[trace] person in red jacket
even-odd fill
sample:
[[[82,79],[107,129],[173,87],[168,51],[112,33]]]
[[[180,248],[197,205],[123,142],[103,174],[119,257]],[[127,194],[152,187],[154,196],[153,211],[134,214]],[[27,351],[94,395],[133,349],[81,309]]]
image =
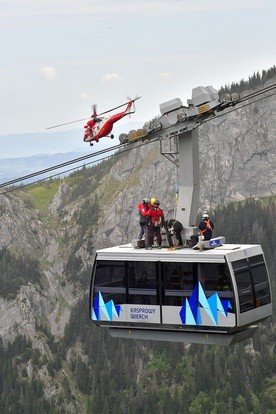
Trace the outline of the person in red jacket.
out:
[[[161,203],[157,200],[156,199],[153,206],[148,212],[147,218],[148,224],[149,240],[149,244],[148,248],[152,249],[151,248],[154,243],[154,235],[155,237],[156,235],[159,248],[161,248],[162,241],[161,232],[161,228],[163,227],[164,223],[164,214],[163,210],[159,207]]]
[[[138,207],[140,219],[139,225],[140,223],[140,232],[138,238],[141,240],[145,235],[145,243],[147,246],[147,237],[148,239],[147,232],[147,218],[148,212],[150,208],[150,201],[148,198],[144,198],[141,203],[138,204]]]

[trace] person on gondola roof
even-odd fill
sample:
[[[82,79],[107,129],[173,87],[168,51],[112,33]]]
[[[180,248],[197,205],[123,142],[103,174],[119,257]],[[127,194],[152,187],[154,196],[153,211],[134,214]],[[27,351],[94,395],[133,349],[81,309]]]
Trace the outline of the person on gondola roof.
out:
[[[210,240],[212,237],[212,233],[214,229],[214,224],[209,218],[209,214],[206,212],[208,211],[204,211],[202,215],[202,221],[199,223],[198,227],[200,230],[200,236],[204,236],[204,240]]]

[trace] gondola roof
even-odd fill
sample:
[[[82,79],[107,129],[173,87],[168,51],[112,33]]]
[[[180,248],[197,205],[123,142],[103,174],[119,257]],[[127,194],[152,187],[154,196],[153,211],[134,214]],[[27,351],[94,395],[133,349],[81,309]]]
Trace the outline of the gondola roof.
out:
[[[233,257],[234,260],[238,260],[250,256],[256,255],[262,252],[260,245],[242,244],[227,244],[211,249],[201,251],[190,248],[184,248],[173,250],[169,250],[165,248],[160,249],[156,248],[152,248],[152,250],[147,250],[143,248],[134,248],[132,243],[105,248],[97,251],[97,260],[115,260],[154,261],[159,260],[171,262],[170,261],[178,262],[176,260],[194,262],[225,262],[225,256]]]

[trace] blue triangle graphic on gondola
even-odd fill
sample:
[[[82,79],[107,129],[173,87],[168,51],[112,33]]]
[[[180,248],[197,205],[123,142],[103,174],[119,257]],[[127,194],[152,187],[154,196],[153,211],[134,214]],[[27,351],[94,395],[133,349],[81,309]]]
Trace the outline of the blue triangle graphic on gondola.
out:
[[[104,300],[103,299],[101,292],[99,292],[94,301],[93,311],[95,312],[96,320],[101,320],[101,312],[103,312],[108,319],[109,317]]]
[[[115,305],[113,301],[114,300],[110,300],[110,301],[106,303],[106,307],[109,317],[112,322],[113,318],[113,314],[114,315],[117,317],[119,316],[121,309],[122,311],[121,305]]]
[[[202,324],[202,311],[204,310],[210,318],[213,321],[214,325],[218,325],[218,312],[227,317],[228,313],[228,309],[232,308],[231,304],[229,300],[220,300],[218,293],[214,294],[208,298],[207,298],[205,293],[200,282],[195,286],[189,299],[185,299],[185,301],[179,313],[181,320],[183,324],[200,325]]]
[[[198,307],[197,312],[197,324],[200,325],[202,324],[201,311],[200,307]]]
[[[222,299],[221,302],[222,306],[224,310],[225,315],[227,318],[228,314],[228,309],[232,309],[232,308],[231,304],[229,300]]]
[[[212,296],[215,296],[216,300],[216,307],[219,312],[224,316],[227,317],[228,313],[228,307],[230,303],[230,301],[228,300],[221,300],[218,295],[217,293]],[[209,299],[211,299],[210,297]],[[231,305],[230,306],[231,308]]]
[[[200,305],[204,308],[206,312],[214,323],[217,324],[216,320],[213,313],[213,310],[210,305],[203,290],[201,283],[199,281],[198,286],[199,292],[199,296],[198,301]],[[217,311],[215,311],[215,315],[217,316]]]
[[[182,324],[186,324],[186,305],[187,299],[186,299],[183,304],[179,313],[182,323]]]
[[[98,294],[94,299],[92,311],[93,312],[92,319],[95,320],[99,320],[100,318],[100,310],[99,305],[100,299],[99,292]]]
[[[94,315],[93,316],[96,320],[100,320],[100,312],[99,301],[98,294],[97,296],[94,300],[94,305],[92,309]]]
[[[188,300],[186,299],[185,307],[186,309],[186,324],[192,325],[196,325],[197,323],[195,316],[194,318],[194,313],[191,308]]]
[[[111,300],[107,302],[105,306],[106,306],[106,308],[110,322],[111,321],[113,320],[113,308],[115,309],[114,305],[112,300]]]
[[[100,298],[99,294],[95,297],[94,302],[94,308],[98,308],[100,306],[99,303]]]
[[[118,317],[119,317],[121,312],[122,312],[122,306],[120,305],[115,305],[116,312]]]
[[[222,303],[217,293],[214,295],[216,296],[217,304],[217,310],[224,314],[225,314],[225,311],[222,305]]]
[[[208,301],[213,318],[214,323],[217,325],[218,323],[218,315],[217,311],[218,307],[217,294],[214,294],[208,298]]]
[[[94,320],[98,320],[98,316],[96,314],[94,309],[92,309],[91,315],[91,319]]]
[[[107,319],[111,321],[113,320],[113,316],[118,317],[122,311],[122,306],[120,305],[115,305],[113,300],[111,300],[106,303],[104,301],[101,292],[99,292],[95,298],[93,304],[94,302],[94,305],[92,309],[92,320],[101,320],[101,312],[105,315]]]
[[[194,320],[197,321],[198,299],[198,286],[195,286],[194,290],[193,290],[192,294],[189,299],[186,303],[186,309],[188,305],[189,307],[189,308],[193,315]],[[186,314],[186,318],[187,320],[187,316]]]

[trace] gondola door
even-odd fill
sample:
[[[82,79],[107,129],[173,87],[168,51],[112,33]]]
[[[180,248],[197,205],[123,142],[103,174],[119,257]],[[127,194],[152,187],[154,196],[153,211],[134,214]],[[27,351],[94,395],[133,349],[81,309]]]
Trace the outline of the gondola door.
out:
[[[136,323],[156,324],[160,324],[161,320],[159,287],[160,286],[159,275],[159,264],[155,261],[137,261],[133,262],[127,262],[127,304],[125,308],[127,322]]]
[[[162,312],[161,317],[163,325],[183,325],[183,320],[181,311],[186,300],[190,297],[197,282],[197,268],[195,263],[187,263],[163,262],[161,264],[162,286]]]
[[[232,287],[230,281],[228,269],[225,263],[221,263],[171,262],[164,262],[161,267],[162,281],[162,312],[161,316],[163,325],[170,325],[191,326],[199,328],[204,326],[212,329],[221,328],[226,329],[233,328],[236,324],[236,319]]]

